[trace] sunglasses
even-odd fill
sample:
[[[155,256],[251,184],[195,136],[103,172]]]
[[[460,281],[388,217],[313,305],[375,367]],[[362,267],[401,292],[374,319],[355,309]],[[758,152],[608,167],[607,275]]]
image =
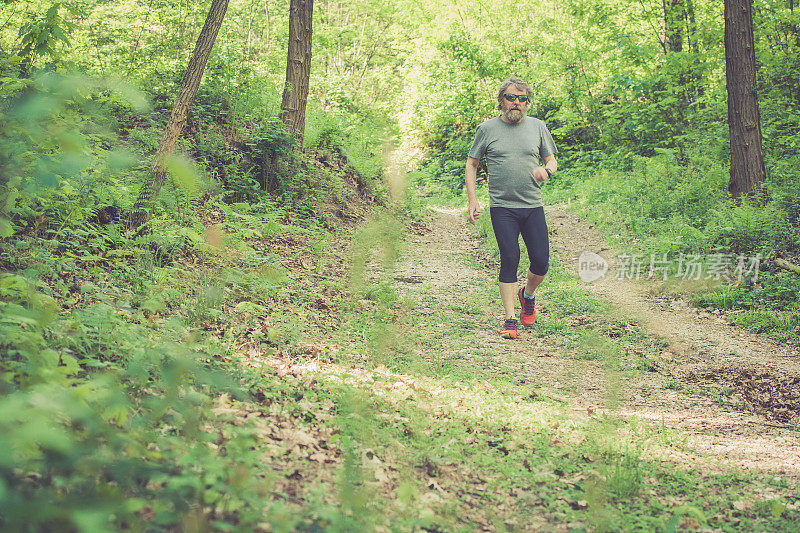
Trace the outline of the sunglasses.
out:
[[[509,102],[513,102],[518,99],[520,103],[526,103],[530,101],[530,97],[526,95],[504,94],[504,98]]]

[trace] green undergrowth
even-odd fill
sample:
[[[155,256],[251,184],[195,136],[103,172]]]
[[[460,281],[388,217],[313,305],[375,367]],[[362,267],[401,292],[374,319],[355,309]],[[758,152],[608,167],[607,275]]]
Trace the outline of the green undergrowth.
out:
[[[724,310],[728,321],[753,332],[762,334],[783,342],[787,342],[797,345],[800,341],[800,306],[797,298],[800,293],[800,278],[793,272],[778,271],[774,273],[764,272],[755,283],[748,281],[733,285],[723,285],[709,292],[692,295],[689,300],[698,307]]]
[[[785,499],[759,502],[757,494],[725,490],[729,485],[746,486],[755,479],[741,474],[705,475],[689,470],[665,469],[659,461],[644,457],[671,437],[656,426],[637,427],[607,419],[591,420],[586,426],[563,431],[559,424],[569,424],[569,418],[557,411],[520,427],[518,419],[498,405],[499,391],[494,389],[482,396],[483,415],[476,417],[454,412],[438,412],[435,416],[413,405],[375,404],[375,415],[402,417],[400,423],[378,423],[375,433],[361,443],[368,445],[381,444],[381,438],[390,437],[395,444],[387,455],[398,454],[415,481],[398,484],[398,500],[415,509],[417,525],[446,530],[469,531],[483,522],[511,531],[562,523],[571,524],[575,531],[662,530],[677,529],[688,517],[708,526],[733,531],[754,527],[790,531],[797,512],[787,511]],[[741,514],[744,523],[739,527],[727,526],[731,518],[737,515],[732,499],[758,502],[753,511]],[[371,505],[383,512],[397,512],[391,498],[376,498]],[[560,441],[566,433],[581,440],[568,443]],[[528,416],[531,409],[521,407]]]
[[[47,73],[0,89],[4,114],[0,142],[4,170],[0,193],[0,529],[12,531],[218,530],[255,529],[262,521],[281,528],[285,498],[270,492],[272,475],[258,449],[258,437],[247,424],[225,424],[216,408],[222,396],[246,402],[269,401],[290,405],[295,399],[274,374],[260,378],[258,389],[250,388],[245,353],[265,357],[306,353],[297,317],[318,313],[321,327],[335,327],[336,317],[320,311],[318,301],[335,306],[343,293],[341,257],[353,221],[376,207],[365,198],[383,199],[378,136],[364,128],[345,128],[345,121],[332,122],[327,129],[344,128],[336,140],[301,155],[275,120],[246,121],[233,135],[208,108],[208,94],[199,96],[195,117],[180,145],[186,154],[168,162],[170,174],[147,225],[133,232],[126,223],[168,110],[146,105],[147,96],[128,87]],[[275,152],[276,168],[263,169],[264,152]],[[345,153],[329,153],[315,164],[312,157],[340,145]]]
[[[257,224],[258,206],[233,206],[211,200],[194,214],[199,220],[214,215],[218,222],[213,226],[152,223],[153,233],[133,238],[118,224],[62,225],[59,241],[20,237],[4,243],[3,255],[7,270],[0,278],[1,399],[2,459],[0,466],[0,523],[6,529],[106,531],[131,528],[157,530],[203,524],[220,531],[271,520],[272,506],[263,502],[270,494],[254,433],[235,425],[223,430],[211,407],[221,393],[252,402],[255,394],[242,384],[240,351],[253,350],[260,354],[299,351],[295,320],[319,292],[331,289],[303,282],[305,274],[324,273],[331,260],[327,248],[338,235],[320,227],[272,222]],[[289,239],[295,252],[310,259],[309,266],[284,267],[269,243]],[[289,390],[280,387],[271,394],[283,402]],[[272,382],[261,382],[274,389],[280,381],[272,375]]]

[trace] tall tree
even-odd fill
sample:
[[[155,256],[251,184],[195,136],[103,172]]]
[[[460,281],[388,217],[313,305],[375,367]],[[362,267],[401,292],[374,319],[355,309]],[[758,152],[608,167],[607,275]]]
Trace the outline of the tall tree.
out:
[[[686,31],[686,13],[683,0],[662,0],[662,4],[664,12],[664,30],[665,46],[669,51],[678,52],[683,51],[683,47],[684,35]]]
[[[697,25],[693,1],[691,0],[685,0],[685,11],[687,22],[687,38],[690,52],[697,54],[699,51],[697,32]]]
[[[302,146],[311,63],[312,28],[313,12],[313,0],[290,0],[289,35],[285,85],[282,100],[280,117]]]
[[[209,57],[229,4],[229,0],[213,0],[210,9],[197,41],[186,71],[183,77],[181,87],[175,102],[168,122],[159,141],[159,146],[150,168],[150,180],[141,189],[130,218],[131,227],[136,228],[146,221],[149,216],[152,206],[166,179],[165,159],[172,154],[185,124],[190,106],[196,94]]]
[[[724,6],[725,16],[725,39],[726,73],[731,156],[729,192],[735,198],[754,192],[765,179],[765,171],[762,147],[761,121],[756,89],[756,71],[753,28],[752,21],[752,0],[725,0]]]

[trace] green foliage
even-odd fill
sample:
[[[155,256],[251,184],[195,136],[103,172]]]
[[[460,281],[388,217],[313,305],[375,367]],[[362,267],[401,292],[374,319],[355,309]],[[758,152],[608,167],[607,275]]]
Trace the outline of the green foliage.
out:
[[[628,498],[635,497],[640,490],[642,481],[641,460],[637,452],[629,450],[618,454],[610,461],[609,470],[609,474],[607,480],[608,488],[612,494],[620,498]]]
[[[599,139],[600,147],[606,150],[624,151],[649,156],[655,155],[658,149],[685,146],[687,131],[702,90],[700,82],[706,74],[707,66],[704,59],[696,54],[675,52],[664,56],[664,60],[644,76],[634,77],[626,73],[614,74],[608,82],[608,93],[599,104],[599,127],[603,133]]]
[[[227,425],[209,409],[221,392],[245,397],[238,385],[239,368],[224,365],[230,347],[246,342],[270,352],[277,342],[274,328],[263,329],[276,296],[289,280],[278,256],[268,248],[269,239],[295,231],[309,238],[309,251],[320,252],[320,234],[284,223],[305,216],[313,227],[318,202],[333,190],[275,117],[277,92],[253,75],[244,92],[233,98],[224,83],[230,73],[223,57],[213,60],[179,145],[188,156],[176,155],[166,162],[174,182],[164,187],[161,202],[146,230],[132,236],[123,220],[155,149],[183,66],[151,63],[137,75],[152,81],[146,95],[125,82],[56,73],[70,55],[66,38],[67,28],[78,34],[70,42],[79,49],[86,37],[72,19],[94,15],[64,11],[63,5],[19,25],[24,30],[15,54],[0,52],[0,264],[0,433],[0,528],[11,530],[164,530],[200,527],[228,530],[263,522],[266,513],[274,524],[288,523],[269,509],[269,485],[260,474],[264,462],[252,428]],[[352,127],[343,119],[336,126],[346,131],[339,146],[351,172],[361,172],[365,191],[379,189],[381,140],[387,122]],[[78,62],[105,64],[98,50],[114,51],[115,39],[91,38],[99,47]],[[132,49],[130,59],[156,56]],[[217,273],[208,265],[216,260],[226,263]],[[198,174],[213,184],[201,191]]]
[[[722,287],[710,293],[696,296],[694,300],[698,305],[723,309],[747,309],[755,307],[760,307],[774,310],[788,308],[797,308],[800,297],[800,282],[795,274],[788,272],[760,272],[758,281],[745,280],[735,285]]]
[[[630,231],[644,239],[645,247],[637,253],[668,253],[708,250],[714,241],[706,235],[707,229],[715,215],[713,210],[726,198],[726,177],[723,167],[702,155],[684,154],[684,160],[680,162],[673,151],[666,151],[661,155],[651,158],[631,157],[631,173],[620,172],[615,159],[602,163],[596,168],[588,168],[575,176],[575,170],[567,170],[563,179],[560,175],[551,185],[558,190],[576,193],[582,205],[593,206],[593,218],[610,232]]]
[[[800,203],[796,199],[796,192],[800,186],[800,171],[799,166],[800,159],[787,155],[781,159],[775,161],[767,185],[774,200],[773,209],[775,215],[785,220],[795,228],[800,227]]]
[[[20,54],[29,64],[40,57],[47,57],[52,60],[58,59],[57,44],[61,43],[68,46],[70,43],[68,35],[77,26],[72,22],[68,21],[59,12],[63,9],[73,16],[79,15],[80,11],[73,5],[67,3],[57,2],[52,5],[44,14],[26,21],[19,29],[19,38],[21,47]]]
[[[637,3],[594,0],[551,6],[522,2],[513,18],[502,5],[482,5],[480,10],[367,0],[318,11],[304,154],[277,119],[283,80],[288,9],[231,4],[179,144],[184,154],[169,160],[172,178],[146,231],[133,235],[122,225],[160,136],[208,4],[199,3],[82,2],[78,4],[35,0],[0,4],[0,265],[0,528],[12,530],[237,530],[269,524],[275,529],[364,528],[382,516],[365,483],[359,448],[389,423],[375,414],[376,405],[348,392],[336,398],[336,435],[345,459],[335,505],[323,491],[300,512],[290,504],[297,496],[274,490],[256,429],[219,420],[210,409],[222,391],[245,396],[233,382],[243,381],[266,404],[292,407],[299,390],[270,374],[250,373],[228,362],[232,347],[253,346],[268,355],[285,345],[299,351],[296,321],[306,294],[293,279],[321,292],[328,272],[296,270],[272,249],[286,240],[303,241],[296,255],[319,258],[333,220],[320,215],[327,202],[343,202],[346,184],[356,182],[362,194],[386,198],[381,184],[384,147],[399,129],[405,153],[422,160],[416,183],[424,194],[453,196],[461,192],[465,158],[476,125],[495,113],[494,87],[509,74],[518,74],[534,83],[533,114],[549,123],[560,149],[561,170],[547,194],[597,208],[594,218],[622,241],[635,236],[648,251],[723,251],[791,256],[798,252],[798,110],[797,13],[771,3],[756,10],[760,87],[769,176],[767,205],[726,203],[727,153],[720,4],[696,4],[698,28],[684,52],[666,53],[659,40],[663,12]],[[520,463],[567,470],[582,459],[547,455],[551,440],[531,432],[530,446],[511,449],[494,436],[476,441],[458,423],[447,429],[438,420],[427,427],[416,421],[392,437],[436,472],[477,455],[495,478],[527,486],[531,475]],[[798,287],[791,275],[763,273],[759,282],[726,287],[698,298],[702,304],[741,310],[734,319],[752,329],[796,339]],[[376,363],[402,365],[409,352],[399,324],[406,300],[387,284],[364,287],[362,304],[371,310],[353,321]],[[639,505],[642,480],[652,469],[637,452],[617,449],[603,455],[602,469],[611,498]],[[401,220],[380,215],[355,240],[360,252],[353,275],[363,277],[377,241],[387,269],[398,252]],[[425,498],[410,471],[400,485],[401,527],[435,529],[447,519],[417,510]],[[553,273],[551,315],[593,314],[596,304],[564,274]],[[624,357],[623,350],[554,318],[542,330],[586,346],[585,356]],[[655,506],[640,516],[613,522],[618,529],[653,528],[663,507]],[[683,516],[705,517],[690,507],[667,511],[666,528],[677,529]],[[431,367],[439,376],[455,371],[458,363],[441,356]],[[626,365],[651,370],[652,359],[637,353]],[[757,513],[781,518],[785,511],[766,501]],[[463,315],[483,317],[483,309],[472,300]],[[543,503],[565,509],[547,488]],[[480,230],[490,236],[488,211],[483,214]],[[490,484],[482,498],[509,487]],[[686,491],[679,478],[659,476]],[[494,435],[508,429],[478,426]]]
[[[782,216],[775,205],[771,204],[765,207],[745,201],[739,205],[722,204],[710,212],[711,216],[706,232],[711,242],[737,254],[754,254],[760,252],[765,256],[789,250],[796,250],[800,244],[800,229],[792,226],[786,218]]]
[[[35,225],[40,228],[43,218],[52,227],[66,224],[69,220],[86,219],[100,207],[117,204],[120,198],[118,173],[136,160],[126,150],[107,146],[113,134],[105,128],[106,119],[96,111],[92,96],[112,91],[121,85],[92,82],[81,76],[67,77],[51,74],[42,74],[28,81],[28,90],[18,96],[5,99],[2,104],[6,112],[5,119],[0,125],[0,166],[3,170],[0,186],[2,201],[1,218],[5,219],[3,236],[9,237],[15,232],[28,230]],[[143,102],[128,88],[125,93],[134,94],[133,104],[143,110]]]
[[[354,172],[373,187],[377,187],[383,171],[382,154],[384,139],[391,125],[383,118],[368,115],[360,117],[319,111],[311,113],[307,121],[304,142],[305,147],[313,149],[321,149],[329,151],[341,158]]]
[[[215,437],[201,429],[212,390],[232,390],[230,380],[222,374],[210,372],[196,360],[199,354],[189,343],[181,345],[167,341],[128,319],[129,310],[102,301],[64,316],[55,316],[56,304],[19,276],[5,275],[0,279],[0,328],[2,396],[0,478],[4,490],[0,502],[4,529],[70,527],[86,530],[110,530],[142,523],[141,510],[147,507],[154,511],[156,524],[178,524],[190,501],[209,504],[209,490],[230,491],[228,499],[240,498],[245,487],[196,477],[196,464],[203,464],[206,476],[232,467],[235,463],[253,460],[240,455],[230,461],[215,453],[206,445]],[[168,334],[186,335],[176,323]],[[247,436],[231,439],[231,447]],[[152,392],[143,398],[144,387]]]
[[[504,58],[498,57],[497,52],[463,29],[454,29],[450,35],[439,43],[435,52],[437,63],[428,63],[429,74],[418,90],[419,98],[414,104],[413,110],[415,122],[411,127],[419,131],[427,152],[414,178],[419,186],[431,188],[430,193],[458,194],[463,189],[464,173],[464,163],[477,125],[492,115],[496,106],[494,90],[491,83],[487,85],[486,79],[502,79],[505,75]]]
[[[781,310],[780,312],[764,309],[754,309],[733,317],[733,322],[755,333],[764,334],[783,342],[791,342],[796,344],[800,338],[800,314],[797,310],[788,312]]]

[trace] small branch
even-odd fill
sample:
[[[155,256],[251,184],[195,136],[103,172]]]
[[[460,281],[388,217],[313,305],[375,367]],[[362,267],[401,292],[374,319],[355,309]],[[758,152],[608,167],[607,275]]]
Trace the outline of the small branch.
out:
[[[793,427],[787,424],[777,424],[766,422],[757,421],[756,423],[757,423],[764,426],[776,428],[781,429],[787,429],[791,427]]]
[[[423,281],[422,277],[420,276],[413,276],[409,277],[399,276],[395,276],[394,279],[399,282],[410,283],[422,283]]]
[[[779,258],[776,258],[774,261],[775,266],[782,269],[794,272],[800,275],[800,266],[794,264]]]

